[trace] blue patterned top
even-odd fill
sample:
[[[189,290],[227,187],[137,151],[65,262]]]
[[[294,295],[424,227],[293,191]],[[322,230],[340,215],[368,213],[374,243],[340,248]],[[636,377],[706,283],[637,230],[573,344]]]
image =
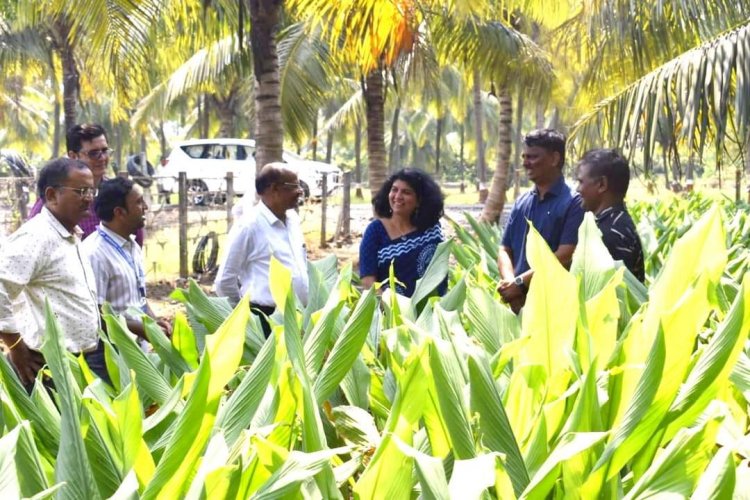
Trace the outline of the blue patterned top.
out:
[[[417,279],[421,278],[426,270],[434,254],[439,243],[444,240],[444,235],[441,227],[438,223],[424,231],[416,231],[391,240],[381,220],[375,219],[369,224],[364,233],[360,246],[360,276],[375,276],[376,282],[383,282],[387,288],[391,261],[394,261],[394,273],[397,280],[401,282],[406,286],[397,285],[397,293],[410,297],[414,292]],[[444,281],[437,290],[441,295],[445,293],[448,284]]]

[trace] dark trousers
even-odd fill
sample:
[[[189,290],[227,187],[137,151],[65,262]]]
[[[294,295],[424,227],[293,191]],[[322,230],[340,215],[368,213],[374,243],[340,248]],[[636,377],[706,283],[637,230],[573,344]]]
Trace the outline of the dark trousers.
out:
[[[275,307],[252,303],[250,304],[251,312],[258,317],[261,323],[262,329],[265,337],[268,338],[271,334],[271,327],[268,321],[268,316],[271,316],[275,311]]]

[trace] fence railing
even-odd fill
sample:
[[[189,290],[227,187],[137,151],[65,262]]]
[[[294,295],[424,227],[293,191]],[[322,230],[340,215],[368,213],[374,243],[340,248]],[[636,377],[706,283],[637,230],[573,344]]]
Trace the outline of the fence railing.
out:
[[[226,237],[233,222],[233,208],[238,201],[232,173],[228,174],[224,180],[225,190],[207,191],[191,189],[191,181],[182,173],[174,180],[175,192],[159,192],[158,184],[152,177],[133,177],[122,171],[119,175],[127,177],[142,186],[145,200],[148,206],[145,229],[145,254],[147,275],[151,281],[170,280],[174,277],[212,277],[217,268],[220,246],[226,243]],[[311,232],[320,232],[320,248],[326,248],[331,241],[350,241],[351,174],[345,171],[340,195],[337,187],[335,202],[329,195],[327,176],[323,176],[322,197],[299,208],[304,225]],[[0,223],[3,235],[11,235],[27,218],[31,207],[36,201],[36,180],[32,178],[12,178],[0,178]],[[333,234],[329,234],[331,227],[335,227]],[[315,222],[320,216],[319,225]]]

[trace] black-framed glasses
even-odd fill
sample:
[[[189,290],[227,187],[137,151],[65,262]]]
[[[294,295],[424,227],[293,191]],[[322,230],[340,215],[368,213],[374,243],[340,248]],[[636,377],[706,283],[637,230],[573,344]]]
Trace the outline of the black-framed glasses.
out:
[[[114,151],[113,149],[109,148],[103,148],[99,149],[94,149],[87,151],[80,151],[80,154],[82,154],[93,160],[97,160],[102,158],[104,156],[111,157]]]
[[[90,197],[93,198],[98,195],[98,188],[83,187],[85,188],[74,188],[66,186],[55,186],[56,189],[67,189],[75,192],[79,197],[84,198]]]

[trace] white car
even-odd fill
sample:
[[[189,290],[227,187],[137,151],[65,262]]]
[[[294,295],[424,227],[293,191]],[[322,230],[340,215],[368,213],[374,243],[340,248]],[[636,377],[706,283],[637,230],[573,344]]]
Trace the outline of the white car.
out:
[[[226,174],[232,171],[234,192],[239,195],[251,194],[255,198],[255,141],[248,139],[219,138],[187,140],[176,143],[172,151],[155,176],[159,192],[163,194],[178,193],[178,172],[185,172],[188,182],[188,190],[191,201],[195,204],[203,204],[211,199],[222,201],[226,192]],[[297,173],[306,197],[317,198],[322,197],[322,183],[323,175],[327,175],[327,190],[329,194],[340,185],[342,172],[340,168],[326,163],[306,160],[292,153],[283,151],[283,161]]]

